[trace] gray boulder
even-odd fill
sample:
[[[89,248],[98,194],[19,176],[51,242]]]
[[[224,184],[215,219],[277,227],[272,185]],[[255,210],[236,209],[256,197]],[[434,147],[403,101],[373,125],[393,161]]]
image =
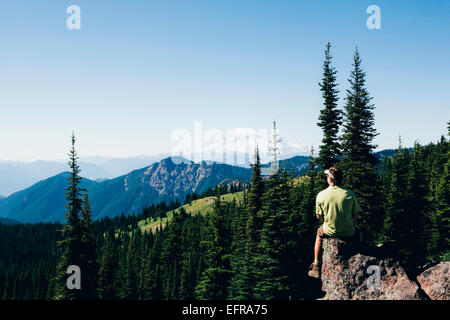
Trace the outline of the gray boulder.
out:
[[[349,242],[334,238],[324,238],[323,245],[322,266],[321,270],[322,290],[327,294],[321,299],[330,300],[418,300],[422,299],[419,286],[415,282],[410,280],[404,270],[396,260],[390,256],[390,250],[389,246],[374,247],[365,246]]]
[[[417,278],[418,283],[420,284],[421,288],[427,295],[430,299],[435,300],[450,300],[449,285],[449,276],[450,262],[442,262],[427,269],[420,274]]]

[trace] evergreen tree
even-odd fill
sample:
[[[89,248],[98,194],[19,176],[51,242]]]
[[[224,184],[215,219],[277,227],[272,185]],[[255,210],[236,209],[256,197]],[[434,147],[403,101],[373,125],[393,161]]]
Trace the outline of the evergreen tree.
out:
[[[139,296],[139,271],[141,267],[140,262],[140,236],[141,238],[140,230],[136,230],[131,236],[128,243],[128,247],[126,257],[126,267],[125,280],[124,287],[125,299],[133,300],[137,300]]]
[[[242,298],[247,299],[252,297],[252,292],[255,285],[255,267],[253,264],[254,260],[253,258],[257,251],[260,240],[260,234],[262,227],[262,222],[260,213],[263,203],[263,199],[265,188],[265,184],[261,172],[261,166],[258,146],[255,151],[255,163],[251,165],[252,167],[252,172],[251,185],[248,193],[247,210],[247,217],[246,230],[247,244],[245,250],[245,255],[244,260],[246,266],[243,271],[241,292]]]
[[[199,280],[198,277],[198,273],[200,254],[200,250],[201,232],[200,228],[203,218],[199,215],[185,221],[186,225],[183,229],[182,239],[183,247],[183,258],[181,268],[182,268],[180,284],[180,299],[186,300],[193,300],[195,297],[195,288]]]
[[[186,217],[186,212],[182,207],[178,212],[174,212],[173,219],[167,228],[165,240],[162,251],[162,262],[165,268],[162,278],[165,299],[179,299],[179,294],[181,277],[183,256],[182,237],[182,233],[183,223]]]
[[[358,219],[358,223],[369,242],[373,242],[381,228],[380,209],[380,205],[378,188],[379,182],[376,168],[377,160],[372,152],[376,146],[373,144],[373,140],[377,134],[374,124],[374,115],[373,113],[374,105],[370,103],[371,99],[368,92],[365,87],[365,74],[361,67],[361,59],[357,48],[354,56],[353,69],[349,81],[351,87],[347,91],[345,110],[345,117],[342,141],[343,157],[340,166],[344,171],[344,185],[352,190],[355,194],[361,206],[362,211]]]
[[[416,142],[412,155],[408,149],[401,149],[401,143],[398,152],[394,157],[392,164],[392,177],[386,178],[385,183],[390,181],[391,185],[386,195],[387,196],[386,215],[384,227],[384,241],[393,240],[397,242],[399,257],[407,270],[412,271],[425,262],[426,252],[426,228],[427,224],[426,217],[427,206],[426,191],[426,181],[425,172],[423,167],[424,161],[424,157],[423,148]]]
[[[69,152],[69,160],[68,164],[71,170],[68,180],[69,184],[66,190],[66,211],[65,216],[67,220],[66,224],[62,227],[62,234],[64,239],[57,243],[63,251],[58,266],[58,272],[56,280],[56,286],[55,299],[65,299],[70,300],[83,298],[83,294],[82,290],[76,289],[69,290],[66,285],[67,276],[66,271],[68,266],[73,265],[82,266],[82,252],[83,246],[81,237],[82,231],[82,226],[80,220],[80,214],[82,210],[83,199],[81,197],[80,183],[82,178],[79,176],[80,170],[77,162],[78,158],[75,148],[75,135],[72,133],[72,146]],[[83,287],[83,283],[80,285]]]
[[[336,79],[336,71],[332,65],[332,57],[330,53],[331,44],[328,42],[325,52],[325,59],[323,67],[323,73],[322,82],[319,84],[322,95],[324,107],[320,112],[318,126],[322,128],[323,134],[322,144],[319,150],[319,157],[317,161],[323,168],[328,168],[336,164],[341,155],[340,144],[338,136],[339,127],[342,123],[342,116],[341,111],[337,109],[338,99],[338,93]]]
[[[203,271],[200,281],[196,288],[196,294],[199,299],[222,300],[228,298],[228,289],[230,282],[231,275],[230,256],[230,242],[231,242],[229,226],[226,220],[226,211],[218,194],[215,201],[214,208],[209,218],[208,231],[208,235],[204,245],[206,249],[205,261],[206,267]]]
[[[307,276],[306,271],[311,261],[311,257],[312,253],[311,246],[314,243],[316,230],[318,226],[318,221],[315,217],[315,198],[318,181],[317,175],[317,171],[312,148],[308,168],[303,177],[296,180],[291,189],[291,195],[292,209],[289,222],[290,234],[292,234],[292,238],[290,243],[291,257],[289,280],[292,294],[292,299],[298,299],[299,297],[313,299],[315,292],[313,289],[318,286],[312,279]],[[303,273],[298,271],[303,269]]]
[[[114,286],[115,282],[115,274],[117,270],[117,248],[115,244],[114,233],[110,232],[112,233],[107,233],[102,255],[101,260],[99,273],[98,288],[98,294],[101,299],[112,300],[117,298]]]
[[[246,209],[248,200],[247,193],[244,192],[242,205],[234,203],[233,207],[233,216],[231,229],[232,233],[232,242],[231,247],[232,253],[230,263],[232,271],[232,277],[230,283],[229,294],[229,298],[234,299],[246,299],[251,297],[251,288],[248,287],[248,280],[247,278],[249,274],[247,260],[248,256],[247,251],[246,222],[248,221],[248,213]]]
[[[382,198],[387,200],[391,191],[392,181],[393,169],[393,165],[392,158],[387,156],[383,159],[382,171],[381,169],[382,191]],[[389,210],[388,203],[387,201],[383,201],[383,211],[386,212]],[[382,238],[381,234],[380,236],[380,240]],[[384,216],[383,219],[385,218]]]
[[[289,216],[292,212],[291,203],[289,199],[290,193],[290,185],[285,168],[281,168],[276,175],[270,176],[268,189],[264,196],[264,203],[262,211],[263,223],[263,227],[261,233],[261,239],[258,250],[258,254],[254,256],[254,263],[257,267],[256,280],[254,295],[255,299],[287,299],[291,294],[289,282],[289,267],[292,259],[289,243],[290,238],[289,233]]]
[[[426,224],[426,214],[428,207],[426,196],[426,180],[425,171],[423,166],[424,162],[424,156],[423,147],[416,141],[409,165],[407,178],[408,188],[407,192],[410,197],[407,209],[409,217],[404,222],[407,226],[407,231],[406,248],[408,251],[404,258],[405,267],[411,270],[414,270],[425,263],[426,251],[426,232],[425,228]]]
[[[450,192],[448,187],[449,183],[450,147],[450,141],[447,141],[443,135],[440,142],[432,149],[429,159],[429,166],[430,176],[428,193],[427,198],[430,203],[427,217],[430,222],[427,232],[429,240],[427,244],[428,260],[433,261],[447,260],[450,258],[449,243],[449,235],[448,231],[450,227]]]
[[[161,256],[162,248],[164,240],[162,230],[161,232],[158,228],[153,235],[153,242],[148,254],[147,264],[144,276],[144,285],[143,283],[144,290],[143,299],[150,299],[159,300],[163,299],[162,277],[161,276],[162,271],[161,264],[162,266]]]
[[[97,258],[96,246],[92,224],[90,204],[87,191],[85,190],[83,202],[84,205],[81,214],[81,220],[80,218],[81,227],[82,261],[80,267],[82,271],[82,281],[83,285],[82,289],[83,293],[83,299],[91,300],[98,298],[97,290],[98,278],[98,270],[99,268]]]
[[[383,231],[383,241],[393,240],[398,241],[400,246],[405,245],[406,234],[408,231],[405,219],[408,219],[408,208],[411,197],[408,186],[409,164],[411,156],[407,149],[402,149],[401,144],[400,143],[398,153],[394,156],[391,183],[391,185],[387,199],[387,208]]]

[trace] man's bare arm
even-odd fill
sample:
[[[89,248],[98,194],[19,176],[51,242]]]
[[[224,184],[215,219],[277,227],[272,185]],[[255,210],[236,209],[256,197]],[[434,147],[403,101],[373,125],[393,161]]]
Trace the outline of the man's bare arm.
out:
[[[322,215],[316,215],[317,219],[321,221],[322,222],[324,222],[323,217]]]

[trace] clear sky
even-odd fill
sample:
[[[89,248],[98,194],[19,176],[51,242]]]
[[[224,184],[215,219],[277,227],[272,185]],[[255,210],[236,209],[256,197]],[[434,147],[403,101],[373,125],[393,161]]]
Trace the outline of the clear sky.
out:
[[[396,148],[399,133],[405,146],[410,146],[417,138],[422,144],[438,140],[446,131],[446,123],[450,118],[450,0],[409,1],[340,1],[186,0],[179,1],[169,0],[69,0],[1,0],[0,8],[0,159],[16,160],[63,159],[69,147],[71,130],[75,130],[78,137],[78,151],[81,156],[99,155],[113,157],[125,157],[170,152],[174,144],[170,136],[178,127],[192,131],[194,121],[202,121],[204,129],[214,128],[220,130],[245,127],[257,130],[270,127],[272,120],[276,118],[282,136],[293,143],[318,146],[322,133],[316,125],[322,102],[318,84],[321,78],[324,46],[330,41],[337,71],[342,105],[355,46],[359,47],[367,77],[367,87],[374,99],[376,127],[380,133],[376,140],[380,148]],[[381,8],[381,30],[370,30],[366,27],[367,7],[374,4]],[[78,5],[81,9],[81,30],[69,30],[66,26],[68,5]]]

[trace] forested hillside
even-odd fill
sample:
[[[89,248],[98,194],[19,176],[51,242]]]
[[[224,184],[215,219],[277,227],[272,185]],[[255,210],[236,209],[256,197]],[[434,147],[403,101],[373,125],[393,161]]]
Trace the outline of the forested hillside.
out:
[[[261,180],[265,187],[258,196],[256,186],[242,193],[241,201],[209,202],[211,210],[206,210],[202,205],[201,212],[211,211],[205,215],[188,214],[184,208],[191,208],[188,202],[179,210],[180,203],[152,205],[139,216],[108,218],[93,222],[99,265],[99,298],[143,299],[242,298],[313,298],[316,289],[306,277],[306,270],[312,259],[312,247],[318,222],[313,215],[315,195],[323,184],[324,177],[311,170],[299,182],[282,170],[268,180]],[[401,259],[413,274],[417,268],[428,262],[449,260],[448,241],[448,190],[444,185],[448,180],[449,142],[443,137],[439,143],[424,146],[416,145],[412,151],[402,150],[392,159],[386,158],[379,177],[383,223],[377,231],[373,243],[395,240],[402,244]],[[56,241],[62,237],[58,231],[62,225],[48,224],[0,225],[0,296],[4,299],[52,299],[57,258]],[[174,214],[168,225],[157,226],[151,233],[143,222],[167,217],[168,211]],[[262,207],[252,221],[250,214],[258,203]],[[253,231],[257,231],[258,239],[254,244],[250,240]],[[254,245],[255,250],[249,251],[249,245]]]

